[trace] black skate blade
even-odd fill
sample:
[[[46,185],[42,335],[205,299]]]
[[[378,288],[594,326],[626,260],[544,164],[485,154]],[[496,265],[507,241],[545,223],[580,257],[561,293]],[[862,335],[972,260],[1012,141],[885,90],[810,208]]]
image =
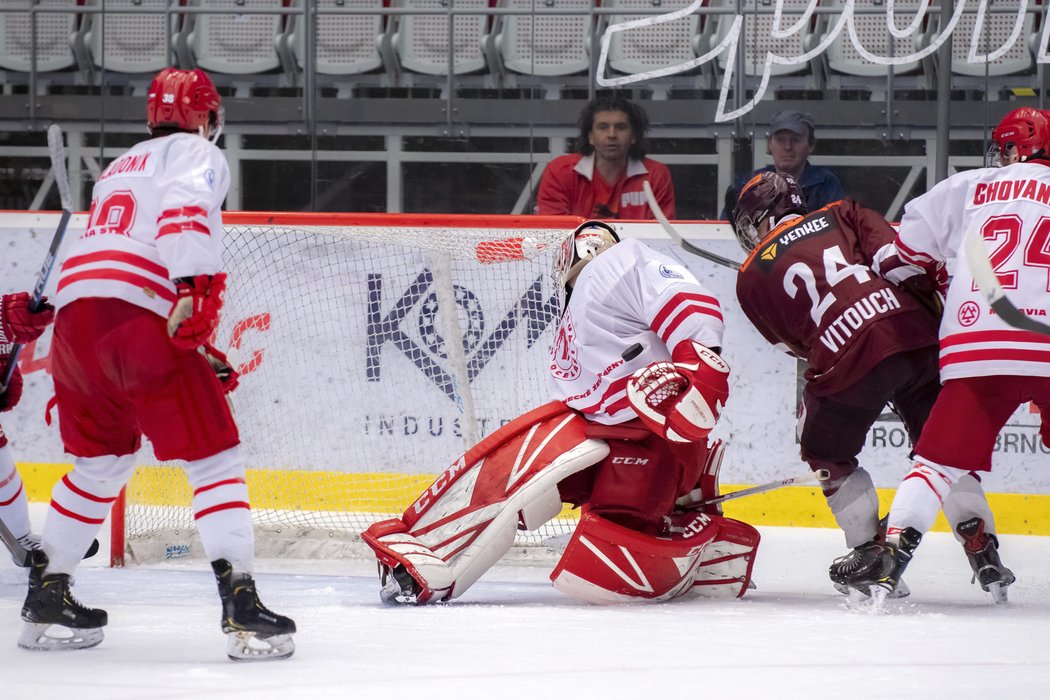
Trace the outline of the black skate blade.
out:
[[[103,628],[87,628],[81,629],[69,628],[58,624],[26,622],[17,642],[17,646],[23,649],[34,651],[61,651],[91,648],[101,643],[104,637]]]

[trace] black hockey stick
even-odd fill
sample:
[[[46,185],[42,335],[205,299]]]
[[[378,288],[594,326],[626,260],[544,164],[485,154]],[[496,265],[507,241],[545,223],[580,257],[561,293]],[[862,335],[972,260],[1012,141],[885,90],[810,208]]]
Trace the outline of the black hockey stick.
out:
[[[44,289],[53,269],[57,254],[63,240],[73,209],[66,167],[62,131],[58,125],[53,124],[49,127],[47,135],[50,157],[56,185],[59,193],[62,209],[61,216],[46,257],[38,273],[29,307],[30,312],[36,312],[39,308]],[[22,344],[14,344],[8,359],[0,385],[0,392],[5,391],[11,379],[23,346]]]
[[[655,197],[649,182],[645,180],[643,184],[644,193],[651,210],[667,234],[681,247],[688,252],[733,270],[739,270],[741,266],[737,262],[697,247],[685,239],[666,217]]]
[[[23,568],[27,568],[30,566],[31,554],[31,550],[26,550],[4,523],[0,519],[0,539],[9,550],[13,559],[17,565]],[[99,551],[100,546],[98,540],[94,539],[83,557],[85,559],[92,557]]]
[[[1044,324],[1033,319],[1020,311],[1008,298],[990,261],[983,237],[978,232],[972,232],[964,239],[964,249],[969,268],[978,287],[984,294],[991,307],[1005,323],[1020,329],[1050,336],[1050,325]]]

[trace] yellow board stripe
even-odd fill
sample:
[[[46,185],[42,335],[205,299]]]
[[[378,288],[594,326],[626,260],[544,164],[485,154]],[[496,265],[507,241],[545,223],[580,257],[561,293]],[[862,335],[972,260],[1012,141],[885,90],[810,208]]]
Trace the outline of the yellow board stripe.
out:
[[[420,475],[274,470],[248,470],[248,482],[253,508],[283,509],[288,507],[287,493],[309,494],[305,502],[299,496],[300,508],[312,510],[389,513],[402,512],[433,480],[435,475]],[[756,525],[836,528],[836,524],[819,489],[814,487],[787,487],[725,503],[725,515]],[[1050,535],[1050,494],[989,493],[988,499],[996,519],[996,531],[1006,534]],[[189,504],[191,492],[180,468],[150,467],[138,469],[129,489],[129,501],[150,505]],[[71,464],[49,463],[20,463],[19,467],[30,501],[48,501],[54,484],[72,468]],[[894,489],[878,489],[881,511],[887,513]],[[943,514],[939,514],[934,530],[948,530]],[[734,491],[745,486],[723,485],[724,492]]]

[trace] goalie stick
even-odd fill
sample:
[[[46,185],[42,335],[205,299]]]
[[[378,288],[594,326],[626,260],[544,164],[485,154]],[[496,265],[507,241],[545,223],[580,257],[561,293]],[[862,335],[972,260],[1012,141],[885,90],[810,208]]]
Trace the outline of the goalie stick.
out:
[[[685,239],[678,230],[674,228],[660,207],[655,197],[649,182],[647,180],[643,182],[644,193],[650,208],[658,221],[669,236],[681,247],[688,252],[733,270],[739,271],[741,265],[734,261],[697,247]]]
[[[72,213],[72,204],[66,167],[62,131],[58,125],[52,123],[47,132],[50,159],[62,207],[61,216],[47,254],[37,276],[29,306],[30,312],[35,312],[39,308],[44,289],[52,271]],[[15,343],[9,356],[0,385],[0,391],[6,390],[18,361],[23,345]]]
[[[964,249],[969,268],[978,287],[982,291],[991,307],[1002,320],[1011,326],[1041,334],[1050,335],[1050,325],[1036,321],[1020,311],[1008,298],[990,261],[983,237],[978,232],[974,231],[967,235],[964,241]]]

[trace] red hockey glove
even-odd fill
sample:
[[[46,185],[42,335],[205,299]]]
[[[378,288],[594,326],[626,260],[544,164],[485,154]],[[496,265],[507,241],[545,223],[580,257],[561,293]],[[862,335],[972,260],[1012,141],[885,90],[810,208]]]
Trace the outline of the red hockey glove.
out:
[[[886,250],[890,253],[881,259],[876,259],[873,264],[873,268],[880,276],[911,295],[936,316],[940,316],[943,310],[943,296],[947,288],[947,273],[944,263],[939,263],[929,269],[912,264],[901,259],[895,248],[887,246]]]
[[[42,298],[36,311],[30,311],[31,296],[24,291],[12,294],[4,294],[0,300],[0,345],[11,343],[24,344],[35,341],[54,320],[54,307],[47,302],[46,298]]]
[[[6,390],[0,393],[0,412],[5,412],[11,410],[17,405],[21,398],[23,390],[23,380],[20,369],[16,365]],[[6,369],[6,362],[2,362],[0,366]]]
[[[693,442],[705,439],[714,427],[728,398],[729,366],[719,355],[693,341],[685,341],[675,348],[672,357],[675,362],[655,362],[634,373],[628,383],[627,393],[629,401],[641,420],[653,431],[669,440],[677,442]]]
[[[226,355],[210,344],[206,343],[201,347],[205,357],[215,372],[222,386],[224,394],[230,394],[239,386],[239,374],[228,361]]]
[[[226,273],[218,273],[213,276],[205,275],[181,278],[174,280],[178,297],[168,319],[168,331],[172,341],[176,346],[188,349],[194,349],[209,340],[218,323],[218,315],[223,303],[222,295],[225,289]]]

